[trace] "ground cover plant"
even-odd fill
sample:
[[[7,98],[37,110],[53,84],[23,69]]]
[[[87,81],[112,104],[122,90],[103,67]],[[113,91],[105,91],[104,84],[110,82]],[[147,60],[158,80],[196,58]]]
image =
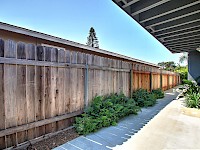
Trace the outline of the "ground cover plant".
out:
[[[147,107],[155,105],[157,97],[157,95],[159,95],[157,91],[154,91],[155,93],[157,92],[157,94],[155,94],[152,92],[148,92],[147,90],[143,89],[140,89],[136,90],[133,94],[133,99],[135,100],[137,105],[141,107]]]
[[[119,119],[130,114],[136,114],[141,110],[139,106],[137,106],[135,101],[132,99],[127,97],[123,94],[122,93],[120,94],[112,94],[108,96],[98,96],[94,98],[91,104],[84,112],[84,113],[77,117],[76,117],[74,126],[75,126],[76,131],[80,134],[85,135],[94,132],[103,127],[107,127],[112,125],[116,125],[119,120]]]
[[[152,90],[152,92],[155,96],[157,100],[158,99],[164,98],[164,91],[163,93],[162,89],[155,89],[157,90]]]
[[[123,93],[119,94],[112,94],[108,96],[98,96],[93,99],[91,104],[90,105],[87,109],[85,109],[84,113],[76,117],[75,120],[74,126],[77,132],[82,135],[86,135],[92,132],[94,132],[101,128],[106,127],[113,125],[117,125],[117,122],[122,118],[131,114],[137,114],[141,107],[146,107],[155,105],[156,101],[156,99],[165,97],[164,96],[164,94],[161,89],[153,90],[152,92],[148,92],[148,91],[143,89],[139,89],[133,93],[133,97],[132,98],[126,97]]]

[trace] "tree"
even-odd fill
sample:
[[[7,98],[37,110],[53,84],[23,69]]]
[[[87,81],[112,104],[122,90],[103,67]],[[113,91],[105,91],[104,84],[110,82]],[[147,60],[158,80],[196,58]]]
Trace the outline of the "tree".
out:
[[[92,47],[99,48],[99,42],[96,36],[96,33],[93,27],[91,27],[89,32],[89,36],[87,38],[87,44],[86,42],[87,45]]]
[[[177,66],[175,63],[176,62],[171,61],[167,62],[161,62],[157,64],[162,67],[164,69],[170,71],[174,71]]]
[[[182,63],[187,62],[188,58],[188,56],[186,52],[182,54],[179,58],[179,63]]]
[[[162,67],[164,69],[170,71],[174,71],[180,74],[180,76],[181,80],[186,79],[187,79],[188,71],[187,66],[180,66],[180,64],[175,64],[175,62],[171,61],[167,62],[161,62],[157,64]]]

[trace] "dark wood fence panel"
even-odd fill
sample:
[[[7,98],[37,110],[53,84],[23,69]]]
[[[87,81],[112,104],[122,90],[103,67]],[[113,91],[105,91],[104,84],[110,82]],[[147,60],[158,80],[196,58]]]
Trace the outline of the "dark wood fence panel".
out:
[[[119,93],[123,92],[126,96],[131,96],[132,92],[140,88],[146,89],[148,90],[160,88],[161,80],[162,78],[162,88],[165,90],[178,84],[179,75],[169,72],[165,72],[160,79],[160,70],[146,65],[128,61],[123,61],[118,59],[114,59],[76,51],[47,47],[19,42],[17,43],[11,40],[4,40],[0,39],[0,149],[12,147],[17,145],[42,136],[49,133],[55,132],[68,127],[72,125],[74,121],[74,117],[82,112],[85,106],[89,104],[95,96],[106,95],[113,93]]]

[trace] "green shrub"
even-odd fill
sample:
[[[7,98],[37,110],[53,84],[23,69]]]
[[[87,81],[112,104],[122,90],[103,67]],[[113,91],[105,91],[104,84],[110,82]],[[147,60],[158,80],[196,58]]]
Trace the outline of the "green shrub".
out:
[[[185,97],[185,102],[187,107],[192,108],[198,108],[199,110],[200,106],[200,86],[196,83],[193,81],[187,80],[183,80],[184,85],[185,83],[184,87],[185,87],[183,90],[183,94]]]
[[[189,94],[198,93],[200,92],[200,87],[193,81],[187,80],[183,80],[184,85],[185,89],[184,88],[183,93],[185,96]]]
[[[196,108],[200,109],[200,93],[190,93],[192,94],[187,94],[186,97],[185,101],[186,99],[186,106],[192,108]]]
[[[118,94],[120,95],[115,94],[111,94],[111,95],[105,97],[101,96],[98,96],[94,98],[90,106],[85,110],[83,114],[75,118],[75,122],[74,124],[76,131],[80,134],[86,135],[92,132],[94,132],[103,127],[107,127],[111,125],[116,125],[120,118],[121,118],[130,114],[137,114],[138,111],[140,111],[140,107],[136,106],[136,102],[134,100],[127,97],[123,94]]]
[[[139,89],[133,93],[133,98],[136,102],[138,106],[143,107],[147,107],[155,105],[156,101],[156,95],[153,93],[151,93],[146,90],[142,89]]]
[[[160,89],[155,89],[157,90],[152,90],[152,93],[155,95],[156,99],[164,98],[164,92]]]

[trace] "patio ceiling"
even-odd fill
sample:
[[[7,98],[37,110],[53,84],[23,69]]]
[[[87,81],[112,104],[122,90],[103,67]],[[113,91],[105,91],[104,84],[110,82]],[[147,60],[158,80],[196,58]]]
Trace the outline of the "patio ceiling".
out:
[[[113,0],[114,4],[115,3],[122,9],[142,26],[158,40],[169,50],[173,53],[188,52],[196,50],[200,45],[200,0]]]

